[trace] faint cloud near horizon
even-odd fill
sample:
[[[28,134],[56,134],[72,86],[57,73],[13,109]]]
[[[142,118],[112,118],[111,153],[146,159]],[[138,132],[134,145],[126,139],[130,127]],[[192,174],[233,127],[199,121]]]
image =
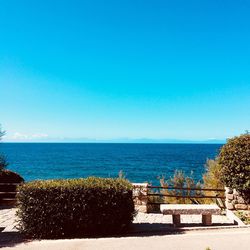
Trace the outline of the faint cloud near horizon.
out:
[[[40,140],[44,140],[48,138],[49,137],[48,134],[43,133],[33,134],[26,134],[18,132],[13,133],[15,134],[9,136],[5,136],[4,139],[7,141],[27,141]]]

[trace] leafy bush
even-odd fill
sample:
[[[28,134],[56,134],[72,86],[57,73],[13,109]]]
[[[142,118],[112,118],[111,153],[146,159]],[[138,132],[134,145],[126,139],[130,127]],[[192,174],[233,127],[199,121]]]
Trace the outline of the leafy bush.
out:
[[[226,186],[236,189],[243,194],[248,196],[249,199],[250,193],[250,134],[245,134],[231,139],[230,138],[227,142],[222,148],[218,157],[218,161],[221,166],[222,179]]]
[[[133,219],[134,211],[134,205],[132,197],[132,185],[127,181],[121,178],[114,179],[106,178],[89,177],[85,179],[56,180],[40,181],[36,181],[25,184],[19,187],[18,204],[19,229],[29,237],[38,238],[58,238],[88,236],[102,234],[106,234],[119,233],[125,230],[129,225]]]
[[[221,167],[218,163],[218,158],[214,159],[216,160],[208,159],[205,165],[206,172],[203,175],[203,188],[206,189],[218,189],[222,190],[226,187],[224,187],[224,183],[222,182],[221,171]],[[217,205],[224,208],[225,204],[224,203],[221,199],[209,198],[203,198],[202,203],[210,204],[212,201],[212,203],[216,202]],[[224,192],[219,191],[215,191],[207,190],[203,192],[204,196],[222,196]]]
[[[218,164],[218,159],[216,158],[215,160],[209,159],[207,161],[205,166],[206,170],[206,171],[203,176],[203,180],[204,184],[203,187],[209,189],[209,188],[214,189],[224,189],[224,185],[222,181],[221,170],[221,165]]]
[[[250,212],[248,211],[236,211],[235,213],[238,218],[239,216],[239,219],[243,221],[246,225],[250,225]]]
[[[202,196],[201,187],[201,183],[199,182],[195,182],[192,171],[190,176],[186,176],[184,172],[180,170],[176,170],[173,177],[172,176],[169,180],[165,181],[164,177],[160,179],[160,183],[162,187],[188,188],[190,189],[194,188],[199,190],[190,190],[176,189],[170,190],[172,189],[166,189],[162,190],[162,194],[165,195],[182,196],[184,197],[166,197],[164,198],[165,202],[172,204],[186,204],[199,203],[197,199],[191,198],[188,196]]]
[[[18,174],[9,170],[4,170],[0,171],[0,183],[19,183],[24,182],[24,179]]]

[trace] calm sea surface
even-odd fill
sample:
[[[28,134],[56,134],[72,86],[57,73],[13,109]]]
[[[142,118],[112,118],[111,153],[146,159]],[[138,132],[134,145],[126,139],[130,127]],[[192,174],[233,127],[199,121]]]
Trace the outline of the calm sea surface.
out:
[[[167,177],[173,175],[176,169],[182,170],[188,174],[192,171],[195,179],[200,180],[204,171],[204,166],[206,159],[215,157],[218,153],[222,145],[216,144],[127,144],[119,143],[115,144],[109,143],[3,143],[0,147],[0,151],[6,155],[10,164],[8,168],[19,173],[24,177],[26,181],[38,179],[67,178],[87,177],[92,175],[104,177],[117,177],[120,170],[122,170],[130,181],[137,182],[142,182],[147,181],[155,184],[159,183],[157,177],[163,175]]]

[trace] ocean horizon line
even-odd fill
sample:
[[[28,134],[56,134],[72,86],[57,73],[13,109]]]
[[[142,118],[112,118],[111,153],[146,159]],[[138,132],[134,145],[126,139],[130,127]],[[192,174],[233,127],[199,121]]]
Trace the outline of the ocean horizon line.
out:
[[[97,140],[99,141],[4,141],[4,143],[13,144],[25,143],[26,144],[36,144],[40,143],[47,144],[71,144],[69,143],[76,144],[225,144],[226,142],[226,140],[211,141],[101,141]]]

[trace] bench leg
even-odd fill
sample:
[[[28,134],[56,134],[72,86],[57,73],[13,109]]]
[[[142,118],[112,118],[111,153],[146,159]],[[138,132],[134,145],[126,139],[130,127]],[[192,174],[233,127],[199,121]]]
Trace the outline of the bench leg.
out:
[[[174,214],[172,215],[173,223],[173,224],[177,226],[181,224],[180,215],[181,214]]]
[[[202,224],[205,225],[212,225],[212,215],[210,214],[202,214]]]

